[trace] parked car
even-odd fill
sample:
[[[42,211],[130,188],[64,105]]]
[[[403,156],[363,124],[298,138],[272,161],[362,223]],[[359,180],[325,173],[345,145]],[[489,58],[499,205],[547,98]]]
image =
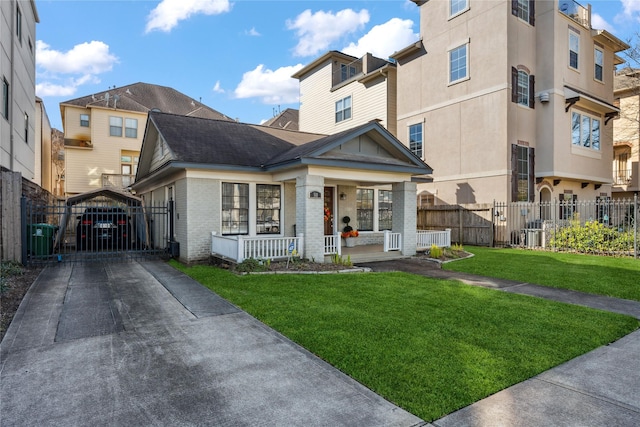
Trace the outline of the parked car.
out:
[[[125,210],[120,208],[106,207],[94,207],[85,209],[82,215],[78,216],[78,220],[76,232],[76,249],[78,250],[124,249],[130,246],[132,239],[132,228],[130,219]]]

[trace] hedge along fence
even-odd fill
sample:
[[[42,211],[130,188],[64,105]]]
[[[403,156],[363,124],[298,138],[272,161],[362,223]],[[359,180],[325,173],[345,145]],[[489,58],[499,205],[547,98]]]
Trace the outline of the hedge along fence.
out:
[[[634,249],[634,229],[621,230],[605,226],[603,223],[595,221],[588,221],[582,225],[579,220],[572,220],[571,225],[557,230],[554,236],[549,240],[552,247],[574,250],[581,253],[619,255],[627,255]]]

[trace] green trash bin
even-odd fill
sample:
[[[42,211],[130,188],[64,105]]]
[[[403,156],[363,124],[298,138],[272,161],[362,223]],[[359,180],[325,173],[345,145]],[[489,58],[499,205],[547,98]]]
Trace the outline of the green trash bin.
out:
[[[53,248],[55,232],[57,228],[56,226],[44,223],[38,224],[29,224],[28,229],[27,250],[29,254],[36,256],[50,256],[53,252]]]

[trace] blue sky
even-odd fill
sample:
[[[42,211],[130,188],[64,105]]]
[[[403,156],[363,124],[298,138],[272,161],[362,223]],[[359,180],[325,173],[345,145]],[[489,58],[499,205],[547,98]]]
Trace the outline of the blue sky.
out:
[[[298,108],[298,81],[289,76],[329,50],[339,50],[357,57],[367,52],[385,58],[419,38],[419,8],[409,0],[341,1],[153,0],[36,0],[40,21],[36,28],[36,94],[43,99],[52,127],[62,130],[59,102],[138,82],[169,86],[231,117],[246,123],[260,123],[272,117],[279,109]],[[626,41],[640,31],[640,0],[591,0],[593,27],[606,29]]]

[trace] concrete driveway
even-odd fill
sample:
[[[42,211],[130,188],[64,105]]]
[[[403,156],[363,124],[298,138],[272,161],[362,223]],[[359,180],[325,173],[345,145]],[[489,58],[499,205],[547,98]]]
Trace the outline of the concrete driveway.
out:
[[[0,418],[3,426],[57,425],[70,426],[127,425],[298,426],[416,426],[425,424],[420,419],[388,402],[266,326],[162,262],[93,263],[47,267],[32,286],[0,346]]]

